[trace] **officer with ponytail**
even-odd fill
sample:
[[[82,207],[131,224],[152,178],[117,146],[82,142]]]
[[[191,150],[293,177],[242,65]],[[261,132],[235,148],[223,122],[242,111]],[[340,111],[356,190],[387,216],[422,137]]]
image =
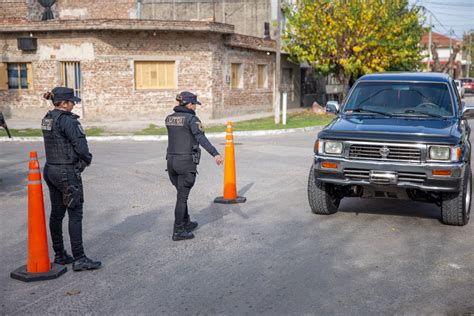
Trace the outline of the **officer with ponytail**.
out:
[[[197,170],[197,166],[200,160],[200,145],[214,158],[217,165],[222,165],[222,159],[218,151],[209,141],[205,135],[203,126],[196,114],[196,105],[202,105],[197,99],[196,95],[190,92],[184,91],[179,94],[176,99],[180,104],[174,108],[174,113],[166,117],[165,123],[168,131],[167,168],[170,180],[177,190],[177,199],[175,209],[175,219],[172,239],[176,241],[194,238],[192,231],[197,228],[198,223],[190,220],[187,203],[189,194],[195,182]]]
[[[49,224],[55,257],[54,262],[63,265],[71,263],[74,271],[97,269],[101,266],[101,262],[89,259],[84,253],[82,237],[82,223],[84,198],[81,174],[87,166],[91,165],[92,155],[89,150],[85,133],[78,119],[79,117],[71,112],[75,104],[82,100],[75,96],[73,88],[57,87],[50,92],[44,94],[44,98],[53,102],[54,110],[49,111],[43,119],[41,126],[45,144],[46,162],[44,170],[44,177],[49,189],[51,204],[51,212]],[[64,247],[62,229],[62,223],[67,210],[69,223],[68,227],[73,257],[67,253]]]

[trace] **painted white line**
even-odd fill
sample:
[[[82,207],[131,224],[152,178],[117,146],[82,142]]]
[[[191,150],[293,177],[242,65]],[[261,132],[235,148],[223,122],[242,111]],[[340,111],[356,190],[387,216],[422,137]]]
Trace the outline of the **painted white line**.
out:
[[[150,141],[166,141],[169,137],[166,135],[151,135],[135,136],[129,135],[131,136],[95,136],[87,137],[88,142],[89,141],[105,142],[112,141],[143,141],[141,142]],[[237,131],[232,134],[235,136],[239,136],[252,137],[274,135],[288,134],[293,133],[300,132],[313,131],[317,131],[323,128],[323,126],[315,126],[311,127],[287,129],[273,130],[249,131]],[[43,137],[15,137],[12,139],[5,137],[0,137],[0,142],[43,142]],[[225,138],[226,132],[220,133],[211,133],[205,135],[209,138]]]

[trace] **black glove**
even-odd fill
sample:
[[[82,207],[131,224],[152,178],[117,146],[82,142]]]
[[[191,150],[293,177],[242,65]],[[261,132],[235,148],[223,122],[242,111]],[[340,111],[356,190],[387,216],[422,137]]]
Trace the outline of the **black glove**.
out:
[[[89,164],[88,164],[84,161],[83,160],[79,160],[79,161],[76,166],[79,171],[79,172],[83,172],[84,170]]]

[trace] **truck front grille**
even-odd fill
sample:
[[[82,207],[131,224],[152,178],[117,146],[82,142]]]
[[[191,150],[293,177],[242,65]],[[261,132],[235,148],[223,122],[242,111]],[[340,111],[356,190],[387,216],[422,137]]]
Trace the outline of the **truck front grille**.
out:
[[[397,172],[397,183],[403,182],[407,182],[411,183],[422,184],[426,179],[426,174],[417,172]],[[357,181],[369,181],[370,177],[370,169],[354,169],[344,169],[344,175],[348,180]]]
[[[408,147],[390,145],[372,144],[351,144],[349,150],[349,158],[354,159],[364,159],[381,160],[404,161],[412,161],[421,162],[421,149],[414,147]]]

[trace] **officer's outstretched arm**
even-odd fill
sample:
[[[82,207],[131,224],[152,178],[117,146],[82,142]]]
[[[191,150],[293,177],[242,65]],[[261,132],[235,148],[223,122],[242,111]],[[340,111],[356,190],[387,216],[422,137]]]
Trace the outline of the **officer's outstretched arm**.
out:
[[[190,121],[190,125],[192,134],[193,134],[198,142],[210,155],[214,157],[218,155],[219,155],[219,153],[216,148],[212,145],[205,135],[204,130],[200,121],[197,117],[192,117]]]
[[[82,127],[78,121],[74,119],[69,117],[63,116],[62,118],[63,122],[62,126],[65,134],[72,144],[75,151],[81,160],[85,161],[89,165],[92,160],[92,155],[89,150],[86,138],[84,133]]]

